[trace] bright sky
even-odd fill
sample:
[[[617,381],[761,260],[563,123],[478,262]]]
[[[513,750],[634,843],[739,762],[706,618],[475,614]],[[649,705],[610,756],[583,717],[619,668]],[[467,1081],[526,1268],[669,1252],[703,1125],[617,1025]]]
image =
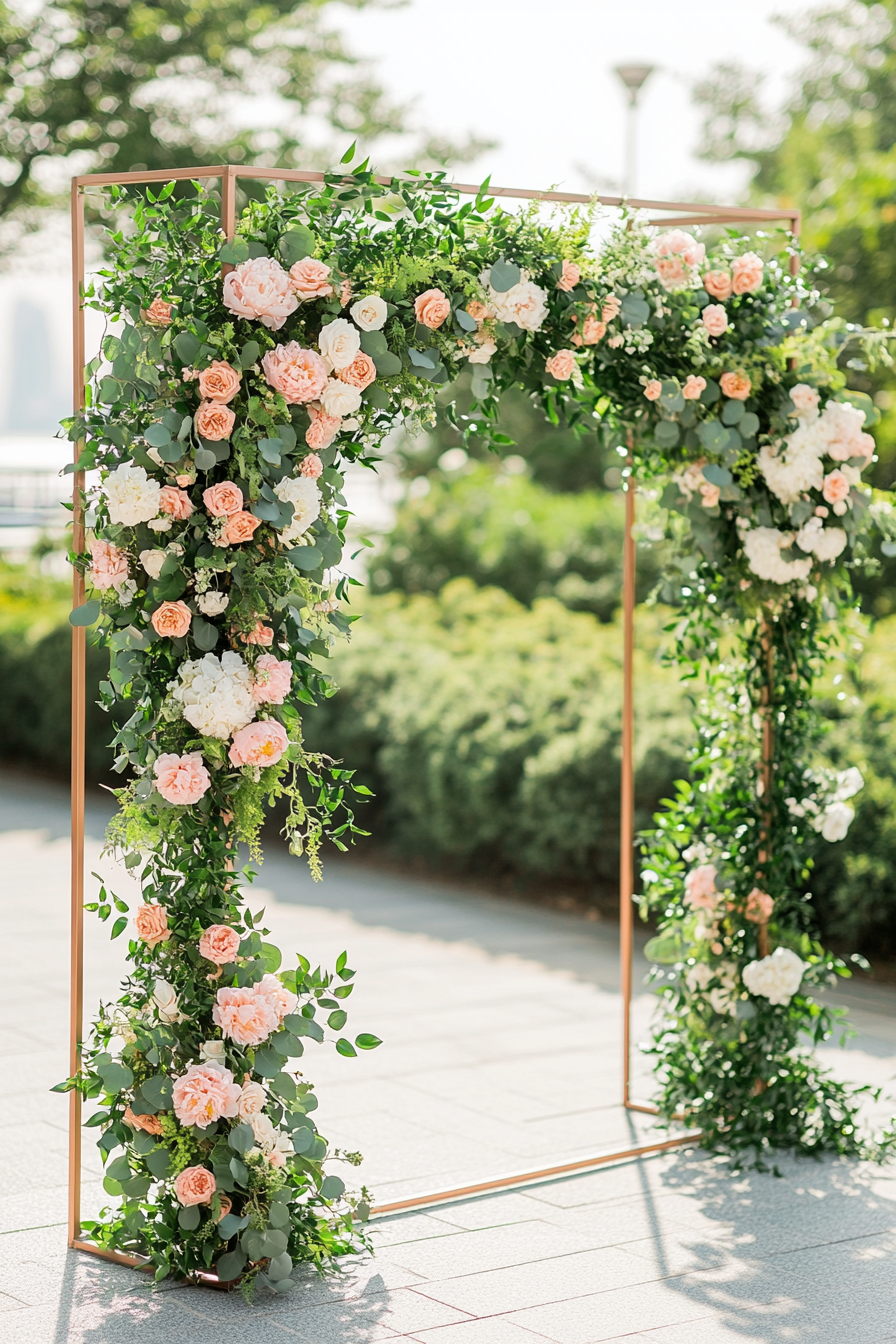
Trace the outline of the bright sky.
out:
[[[391,10],[343,11],[341,24],[351,49],[374,60],[377,76],[393,97],[415,103],[421,121],[435,130],[459,137],[470,131],[500,142],[479,161],[458,171],[458,177],[478,181],[490,170],[494,184],[544,188],[554,183],[569,190],[607,189],[622,176],[625,96],[612,67],[623,62],[648,63],[658,67],[642,93],[638,194],[655,198],[688,197],[697,189],[723,201],[736,195],[744,178],[738,169],[713,167],[696,159],[700,120],[690,101],[689,85],[719,61],[735,59],[767,73],[770,93],[782,91],[787,73],[803,64],[804,52],[770,21],[774,14],[806,12],[812,5],[798,0],[586,0],[413,0]]]

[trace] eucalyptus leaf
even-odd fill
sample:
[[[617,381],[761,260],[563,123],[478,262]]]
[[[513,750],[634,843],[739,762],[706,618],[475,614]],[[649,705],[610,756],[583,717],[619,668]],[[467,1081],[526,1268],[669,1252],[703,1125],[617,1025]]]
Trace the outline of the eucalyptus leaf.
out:
[[[219,630],[209,622],[198,616],[194,616],[190,628],[190,634],[198,649],[204,652],[211,652],[217,645],[219,637]]]
[[[160,448],[170,443],[172,436],[170,431],[165,425],[160,422],[156,421],[147,426],[143,434],[145,441],[152,446]]]
[[[213,469],[217,463],[217,458],[214,452],[209,449],[201,448],[196,449],[194,456],[194,462],[198,470],[206,472]]]
[[[324,1199],[333,1200],[341,1197],[345,1190],[345,1184],[343,1180],[337,1176],[333,1175],[328,1175],[322,1182],[320,1190],[321,1195]]]
[[[219,1258],[216,1265],[216,1271],[221,1282],[230,1282],[236,1280],[242,1272],[247,1262],[247,1257],[244,1251],[237,1249],[226,1253]]]
[[[181,1228],[186,1231],[192,1231],[197,1229],[200,1223],[200,1208],[196,1205],[190,1205],[179,1210],[178,1217],[178,1223]]]
[[[505,293],[519,283],[521,278],[521,268],[514,263],[501,258],[492,265],[489,278],[492,289],[499,293]]]
[[[92,625],[99,619],[101,612],[101,606],[99,601],[93,599],[73,609],[69,615],[69,623],[75,627],[84,627]]]
[[[185,364],[191,363],[198,355],[202,343],[192,332],[182,331],[175,338],[173,344],[178,355]]]

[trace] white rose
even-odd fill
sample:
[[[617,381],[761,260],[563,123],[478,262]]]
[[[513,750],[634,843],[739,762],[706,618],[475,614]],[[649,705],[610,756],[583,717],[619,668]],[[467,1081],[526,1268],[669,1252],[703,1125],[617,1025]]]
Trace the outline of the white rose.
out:
[[[247,1121],[261,1112],[267,1098],[264,1087],[256,1082],[249,1082],[244,1084],[237,1102],[239,1119]]]
[[[864,779],[860,770],[856,767],[851,767],[844,771],[838,772],[837,779],[837,788],[834,797],[836,801],[848,799],[860,791],[864,786]]]
[[[345,318],[337,318],[321,329],[318,341],[319,348],[323,358],[332,369],[343,369],[351,365],[360,348],[360,336],[356,327]],[[328,410],[327,414],[340,414]]]
[[[214,616],[222,614],[229,604],[229,595],[215,590],[210,590],[196,596],[196,602],[199,609],[204,615]]]
[[[180,1008],[174,987],[167,981],[160,979],[155,981],[152,1001],[155,1005],[160,1022],[171,1024],[181,1023],[187,1020]]]
[[[102,486],[107,501],[110,520],[114,524],[133,526],[154,519],[159,511],[159,496],[161,487],[158,482],[149,478],[144,468],[129,462],[119,466],[109,474]]]
[[[274,1146],[276,1134],[273,1124],[269,1116],[259,1111],[250,1113],[247,1121],[252,1129],[257,1145],[264,1151],[269,1151]]]
[[[274,489],[274,493],[283,501],[293,504],[293,516],[289,524],[280,534],[282,544],[289,544],[300,539],[321,514],[322,497],[315,480],[311,478],[299,476],[290,478],[283,478]]]
[[[377,294],[372,294],[356,301],[349,310],[351,315],[358,327],[365,331],[380,330],[385,323],[388,313],[387,303]]]
[[[327,383],[321,398],[321,403],[326,414],[339,418],[352,414],[360,408],[362,400],[362,393],[359,389],[337,379],[330,378]]]
[[[148,549],[140,552],[139,559],[146,573],[154,580],[158,579],[167,556],[166,551],[157,549]]]
[[[478,345],[478,347],[469,353],[468,357],[470,364],[488,364],[497,349],[495,341],[491,339],[487,339]]]
[[[222,1040],[210,1040],[204,1042],[200,1048],[200,1060],[206,1063],[219,1065],[223,1067],[226,1063],[225,1048],[225,1042]]]
[[[524,278],[505,293],[490,290],[491,305],[499,319],[506,322],[513,322],[525,330],[534,332],[539,330],[547,314],[547,292]]]
[[[116,590],[119,604],[123,607],[129,606],[134,599],[138,591],[138,587],[135,581],[131,579],[127,579],[116,585]]]
[[[848,803],[841,801],[836,801],[829,804],[822,815],[815,823],[815,828],[819,830],[825,840],[833,843],[845,838],[856,812]]]
[[[797,384],[791,390],[790,394],[797,416],[802,419],[814,419],[818,417],[818,408],[820,400],[819,392],[807,384]]]
[[[173,525],[173,518],[166,516],[162,516],[150,520],[148,524],[151,529],[157,532],[165,532],[170,530]]]
[[[742,972],[742,979],[750,994],[767,998],[772,1005],[787,1006],[799,987],[807,965],[790,949],[778,946],[772,955],[748,964]]]

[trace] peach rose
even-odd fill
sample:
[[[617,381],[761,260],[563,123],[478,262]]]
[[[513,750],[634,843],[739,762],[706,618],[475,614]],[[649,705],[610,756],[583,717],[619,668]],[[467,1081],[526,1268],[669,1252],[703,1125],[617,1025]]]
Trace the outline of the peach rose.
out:
[[[690,277],[690,271],[680,254],[657,258],[655,263],[657,271],[663,284],[667,288],[688,284]]]
[[[219,966],[234,962],[239,954],[240,938],[236,931],[229,926],[216,924],[208,927],[201,936],[198,947],[201,956]]]
[[[720,379],[721,390],[727,397],[737,400],[746,400],[750,393],[752,385],[750,378],[741,371],[723,373]]]
[[[156,777],[156,789],[165,800],[176,805],[190,806],[199,801],[210,787],[211,781],[208,771],[205,767],[201,753],[193,752],[181,756],[171,753],[160,755],[154,763],[153,770]]]
[[[221,545],[239,544],[251,540],[256,530],[261,524],[261,520],[247,511],[241,510],[229,516],[222,532]]]
[[[723,302],[732,296],[732,283],[730,274],[723,270],[713,270],[706,273],[703,277],[703,284],[706,291],[713,297]]]
[[[562,291],[567,292],[574,288],[579,282],[581,278],[581,270],[577,265],[566,260],[562,261],[562,271],[556,287]]]
[[[829,504],[833,505],[846,500],[849,494],[850,484],[845,474],[839,470],[834,470],[824,478],[823,487],[823,497]]]
[[[574,352],[570,350],[560,350],[546,360],[545,371],[557,380],[564,381],[571,377],[576,365]]]
[[[300,464],[299,473],[302,476],[311,479],[315,479],[319,478],[323,470],[323,466],[321,460],[316,454],[312,452],[305,457]]]
[[[240,633],[239,638],[244,642],[251,645],[258,645],[266,647],[270,646],[273,642],[274,632],[272,628],[265,626],[262,620],[258,619],[253,629],[247,633]]]
[[[247,260],[225,276],[223,284],[223,301],[226,308],[237,316],[249,319],[260,319],[263,325],[272,330],[279,330],[289,315],[297,309],[299,301],[292,289],[291,281],[287,273],[275,258],[261,257]]]
[[[175,1196],[184,1207],[210,1203],[216,1189],[216,1181],[214,1175],[204,1167],[194,1166],[183,1169],[175,1179],[174,1186]]]
[[[129,576],[128,555],[111,543],[99,540],[93,540],[89,547],[92,559],[89,575],[90,581],[95,588],[102,590],[119,587]]]
[[[315,414],[305,434],[305,440],[308,447],[319,450],[326,448],[333,442],[342,425],[342,418],[338,416],[332,416],[320,411]]]
[[[204,400],[227,404],[239,392],[242,377],[241,373],[233,368],[227,361],[214,360],[209,367],[199,372],[198,381],[200,394]]]
[[[602,311],[602,320],[606,323],[610,322],[618,315],[621,310],[621,300],[614,294],[610,294],[603,300]]]
[[[185,636],[189,630],[193,614],[182,600],[164,602],[152,613],[151,622],[158,635],[162,637],[177,638]]]
[[[598,321],[594,316],[590,315],[585,318],[583,328],[582,339],[586,345],[597,344],[603,337],[606,333],[607,328],[606,321]]]
[[[175,480],[177,485],[182,488],[186,488],[192,486],[195,482],[196,478],[195,474],[184,473],[176,476]]]
[[[286,660],[278,660],[273,654],[263,654],[256,662],[254,670],[254,678],[251,690],[252,699],[257,703],[267,703],[282,704],[290,688],[292,676],[292,665]]]
[[[161,1135],[163,1126],[157,1115],[136,1115],[128,1104],[123,1115],[124,1123],[134,1130],[145,1132],[152,1135]]]
[[[732,261],[732,287],[735,294],[740,295],[758,290],[763,282],[764,263],[757,254],[750,252]]]
[[[241,489],[234,483],[230,481],[224,481],[209,487],[203,491],[203,502],[209,514],[215,517],[230,517],[242,511],[244,501]]]
[[[177,1118],[183,1125],[195,1125],[203,1129],[221,1118],[234,1118],[237,1114],[237,1107],[240,1088],[234,1081],[232,1073],[223,1066],[215,1064],[192,1064],[183,1075],[175,1079],[172,1094],[172,1107]]]
[[[351,282],[348,278],[344,278],[341,283],[340,296],[340,305],[344,308],[349,302],[352,296],[352,289]]]
[[[344,382],[363,391],[375,381],[377,374],[376,367],[372,359],[362,351],[359,351],[350,365],[337,371],[337,377]]]
[[[450,302],[447,297],[440,289],[432,288],[417,297],[414,304],[414,309],[417,322],[426,327],[433,330],[438,329],[444,322],[450,314],[451,308]]]
[[[167,941],[171,936],[167,921],[167,911],[165,907],[157,904],[146,902],[137,910],[134,919],[135,927],[138,935],[147,945],[150,949],[154,949],[160,942]]]
[[[201,404],[194,417],[194,422],[197,433],[209,441],[220,441],[228,439],[235,423],[235,414],[230,408],[216,401],[208,401]]]
[[[745,909],[745,919],[758,924],[767,923],[771,916],[774,906],[774,902],[771,896],[754,887],[747,898]]]
[[[255,986],[243,988],[223,987],[217,991],[216,1002],[213,1008],[213,1020],[226,1036],[240,1046],[255,1046],[260,1044],[280,1027],[278,1014],[272,1001],[264,994],[258,993]]]
[[[726,310],[719,304],[709,304],[703,310],[701,320],[706,330],[711,337],[720,337],[728,328],[728,319]]]
[[[239,767],[247,765],[263,767],[277,763],[288,748],[289,744],[286,732],[282,725],[274,721],[258,721],[250,724],[234,733],[232,743],[229,750],[229,759],[233,765]]]
[[[267,383],[284,396],[287,404],[303,404],[319,398],[327,383],[328,375],[326,364],[317,352],[301,347],[297,341],[291,341],[284,345],[279,345],[263,356],[262,365]]]
[[[318,259],[307,257],[292,265],[289,272],[290,281],[293,289],[303,302],[332,295],[334,291],[327,279],[332,269]]]
[[[647,382],[644,391],[645,398],[652,402],[658,400],[662,393],[662,384],[660,380],[654,379]]]
[[[273,1005],[278,1017],[278,1022],[282,1024],[284,1017],[295,1010],[298,1001],[296,995],[286,989],[275,974],[266,973],[256,987],[257,991],[266,995]]]
[[[147,309],[141,311],[141,316],[147,324],[164,327],[171,324],[174,305],[156,296]]]
[[[481,302],[477,300],[471,300],[466,307],[466,311],[476,322],[481,324],[482,322],[493,315],[487,307]]]
[[[714,508],[719,504],[720,496],[720,487],[713,483],[704,481],[700,486],[700,490],[702,506],[706,508]]]
[[[685,891],[684,904],[692,908],[703,909],[712,912],[718,903],[718,893],[715,885],[716,871],[713,865],[702,865],[688,873],[685,879]]]
[[[238,1104],[238,1113],[241,1120],[248,1120],[251,1116],[261,1114],[267,1099],[267,1095],[263,1086],[257,1082],[251,1081],[243,1084]]]
[[[702,376],[689,375],[682,390],[682,395],[685,400],[699,400],[700,396],[707,386],[706,381]]]
[[[163,486],[160,491],[158,502],[160,512],[166,514],[179,521],[189,518],[195,509],[186,491],[180,488],[171,486]]]

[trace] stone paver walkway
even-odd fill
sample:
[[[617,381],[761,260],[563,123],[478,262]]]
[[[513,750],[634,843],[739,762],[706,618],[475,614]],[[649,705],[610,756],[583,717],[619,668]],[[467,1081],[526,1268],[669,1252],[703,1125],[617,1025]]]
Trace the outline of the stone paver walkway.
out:
[[[400,1338],[435,1344],[587,1344],[620,1339],[681,1344],[806,1340],[824,1344],[871,1344],[896,1338],[896,1169],[837,1161],[780,1164],[784,1176],[741,1174],[697,1151],[680,1151],[518,1191],[375,1221],[376,1256],[353,1261],[333,1280],[300,1273],[295,1293],[246,1307],[239,1297],[172,1285],[154,1289],[144,1275],[65,1250],[66,1100],[46,1090],[66,1072],[68,827],[64,791],[7,776],[0,780],[0,959],[0,1034],[3,1143],[0,1167],[0,1318],[17,1344],[207,1344],[232,1336],[247,1344],[281,1338],[317,1344],[356,1344]],[[350,1062],[322,1051],[305,1068],[320,1090],[320,1127],[336,1144],[366,1153],[361,1175],[380,1201],[593,1153],[649,1132],[650,1120],[621,1112],[619,1097],[619,1003],[614,930],[600,924],[442,885],[333,864],[322,886],[313,885],[298,862],[272,852],[257,882],[276,942],[327,964],[346,946],[359,977],[350,1025],[381,1035],[384,1047]],[[861,1033],[846,1052],[826,1052],[840,1075],[887,1085],[896,1073],[896,994],[863,986],[843,996]],[[114,993],[123,951],[88,915],[85,1004]],[[88,868],[112,876],[119,895],[134,894],[126,875],[98,857],[106,806],[99,800],[88,811]],[[89,1212],[101,1198],[98,1162],[85,1144],[84,1205]],[[648,1022],[650,1000],[643,994],[635,1005],[638,1031]]]

